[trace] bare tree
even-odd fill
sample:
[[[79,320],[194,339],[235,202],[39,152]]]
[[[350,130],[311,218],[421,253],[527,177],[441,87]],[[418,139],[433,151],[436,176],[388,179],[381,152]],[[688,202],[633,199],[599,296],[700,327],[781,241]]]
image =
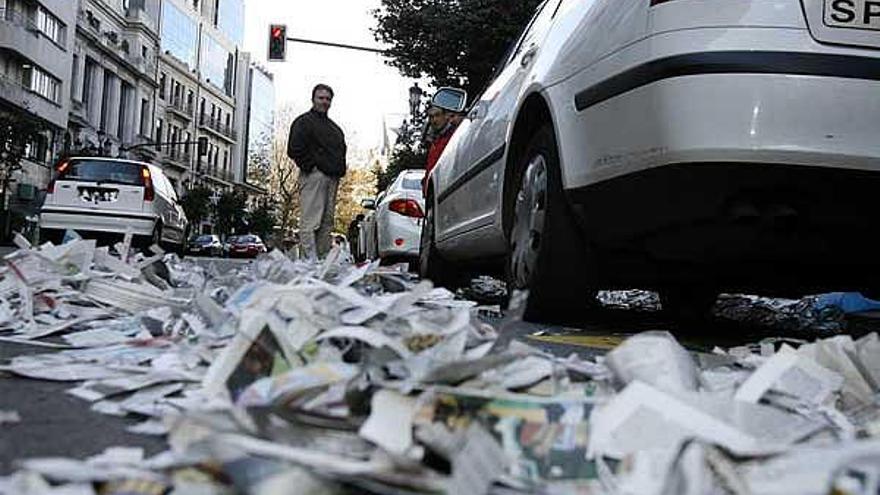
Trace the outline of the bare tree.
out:
[[[299,211],[299,170],[294,161],[287,156],[287,143],[290,125],[297,114],[294,107],[288,106],[277,112],[275,119],[275,135],[271,146],[268,188],[273,198],[277,203],[279,223],[283,233],[287,235],[298,227]]]

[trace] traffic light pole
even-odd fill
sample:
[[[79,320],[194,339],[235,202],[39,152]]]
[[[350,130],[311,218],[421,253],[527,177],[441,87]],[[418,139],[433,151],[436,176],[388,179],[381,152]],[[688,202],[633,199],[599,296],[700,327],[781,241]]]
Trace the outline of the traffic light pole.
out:
[[[286,41],[307,44],[330,47],[354,50],[376,53],[381,54],[386,54],[388,50],[366,47],[337,43],[303,39],[297,38],[287,37]]]

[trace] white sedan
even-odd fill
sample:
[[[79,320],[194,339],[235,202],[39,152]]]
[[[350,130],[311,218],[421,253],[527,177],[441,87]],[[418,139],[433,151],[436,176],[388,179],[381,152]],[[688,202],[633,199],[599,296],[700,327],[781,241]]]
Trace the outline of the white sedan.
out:
[[[599,289],[640,287],[659,290],[665,306],[675,312],[706,309],[720,291],[748,291],[789,296],[826,290],[880,290],[880,244],[873,235],[880,218],[876,197],[880,184],[880,8],[875,0],[549,0],[542,3],[489,86],[476,100],[429,177],[420,272],[441,282],[467,262],[490,259],[503,266],[512,287],[531,289],[525,316],[563,318],[585,307]]]
[[[362,203],[366,208],[376,210],[369,214],[362,224],[359,237],[362,250],[368,258],[378,258],[384,261],[413,261],[419,257],[420,238],[425,205],[422,190],[422,182],[425,170],[408,170],[401,173],[389,187],[379,196],[375,202],[369,201]]]

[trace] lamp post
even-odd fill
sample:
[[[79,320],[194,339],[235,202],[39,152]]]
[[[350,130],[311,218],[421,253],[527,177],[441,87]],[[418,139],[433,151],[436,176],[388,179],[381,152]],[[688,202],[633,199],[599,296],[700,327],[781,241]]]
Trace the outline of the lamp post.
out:
[[[410,111],[413,118],[417,117],[418,115],[421,104],[421,99],[424,94],[423,90],[419,87],[417,81],[409,90],[409,95]]]

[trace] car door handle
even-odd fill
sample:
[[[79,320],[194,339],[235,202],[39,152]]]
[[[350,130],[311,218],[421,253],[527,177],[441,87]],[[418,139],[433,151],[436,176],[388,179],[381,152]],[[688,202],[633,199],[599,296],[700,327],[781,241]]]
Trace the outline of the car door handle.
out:
[[[527,50],[521,57],[521,67],[525,68],[529,66],[534,59],[537,53],[538,49],[538,45],[532,44]]]

